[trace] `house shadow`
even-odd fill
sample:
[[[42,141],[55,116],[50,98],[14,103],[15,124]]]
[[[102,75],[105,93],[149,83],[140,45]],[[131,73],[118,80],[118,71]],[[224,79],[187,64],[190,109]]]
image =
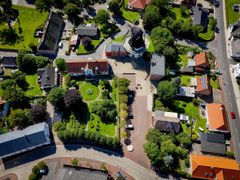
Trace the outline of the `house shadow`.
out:
[[[122,18],[119,16],[115,16],[113,17],[117,24],[120,24],[122,26],[126,24],[126,21]]]
[[[69,151],[74,151],[78,150],[82,148],[91,149],[98,151],[111,156],[123,157],[123,150],[121,145],[115,149],[109,148],[103,145],[100,145],[94,142],[83,140],[70,140],[72,141],[64,142],[63,143],[63,144],[66,150]]]

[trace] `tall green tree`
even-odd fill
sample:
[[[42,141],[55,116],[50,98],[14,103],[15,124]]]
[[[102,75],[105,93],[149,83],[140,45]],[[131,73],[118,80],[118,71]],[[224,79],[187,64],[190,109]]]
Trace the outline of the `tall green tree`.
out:
[[[17,10],[13,8],[12,7],[12,1],[10,0],[0,0],[0,23],[6,22],[10,30],[13,32],[13,30],[11,26],[11,22],[15,20],[16,19],[18,19],[19,14],[18,10]]]
[[[157,89],[157,93],[160,99],[163,103],[169,103],[173,101],[176,96],[178,90],[176,86],[174,86],[172,82],[168,81],[163,81],[159,82]]]
[[[54,0],[36,0],[35,3],[36,9],[40,11],[41,12],[46,11],[50,11],[50,10],[54,4]]]
[[[149,30],[149,31],[158,26],[161,21],[161,17],[159,13],[158,7],[157,7],[154,5],[148,5],[145,10],[145,12],[143,18],[143,23],[144,29]]]
[[[119,0],[111,0],[108,5],[109,5],[109,11],[116,15],[116,13],[117,15],[120,11],[121,6]]]
[[[63,98],[65,94],[65,90],[63,88],[57,87],[52,89],[51,90],[48,95],[47,98],[48,101],[57,109],[61,110],[64,106],[64,100]]]
[[[69,18],[70,19],[74,19],[80,14],[80,10],[75,4],[71,3],[66,3],[68,4],[64,7],[64,11],[66,15],[67,14]]]
[[[8,118],[8,120],[10,124],[11,127],[15,127],[22,128],[27,127],[29,125],[28,110],[17,109],[15,110],[11,110],[11,112]]]
[[[19,58],[17,58],[17,62],[19,70],[27,74],[33,74],[35,73],[37,69],[37,65],[36,61],[35,56],[29,54],[25,54],[23,57]]]
[[[15,80],[16,84],[21,88],[26,91],[28,89],[29,85],[27,81],[26,80],[25,74],[23,72],[19,71],[14,71],[16,72],[12,73],[12,79]]]
[[[97,13],[95,19],[98,23],[103,24],[107,24],[110,19],[110,15],[109,12],[103,9],[100,9]]]
[[[65,59],[61,58],[57,58],[55,61],[57,67],[60,72],[63,72],[67,70],[67,64]]]

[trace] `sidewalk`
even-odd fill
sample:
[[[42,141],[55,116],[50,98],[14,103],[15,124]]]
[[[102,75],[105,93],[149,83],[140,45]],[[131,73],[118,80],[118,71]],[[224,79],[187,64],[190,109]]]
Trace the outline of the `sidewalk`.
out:
[[[238,111],[238,114],[240,114],[240,90],[235,77],[233,72],[232,71],[233,65],[230,65],[230,74],[233,86],[234,94],[235,94],[236,102],[238,109],[237,107]]]

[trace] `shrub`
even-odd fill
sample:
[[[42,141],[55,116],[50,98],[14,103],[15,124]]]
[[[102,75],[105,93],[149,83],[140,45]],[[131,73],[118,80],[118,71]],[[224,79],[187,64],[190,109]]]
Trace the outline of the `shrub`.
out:
[[[44,161],[40,161],[37,165],[39,169],[43,169],[47,168],[47,166],[45,162]]]
[[[235,158],[234,153],[230,151],[227,151],[226,154],[227,157],[233,159]]]
[[[66,124],[62,122],[58,121],[59,122],[55,122],[54,125],[54,130],[56,131],[65,130],[66,128]]]
[[[34,54],[35,53],[37,52],[37,45],[33,43],[30,43],[29,46]]]
[[[199,106],[199,100],[197,98],[193,98],[193,102],[194,106]]]
[[[78,159],[74,158],[73,160],[72,158],[71,164],[74,166],[78,166]]]
[[[28,180],[38,180],[38,178],[36,174],[35,173],[31,173],[28,178]]]
[[[105,163],[101,163],[100,165],[100,169],[104,171],[108,170],[106,168],[106,164]]]
[[[33,165],[32,172],[33,174],[37,174],[39,170],[39,168],[36,164],[34,167]]]

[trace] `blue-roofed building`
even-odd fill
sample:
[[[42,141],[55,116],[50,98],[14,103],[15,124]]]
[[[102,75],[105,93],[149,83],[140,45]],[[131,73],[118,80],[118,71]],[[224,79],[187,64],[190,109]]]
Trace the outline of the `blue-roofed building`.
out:
[[[43,123],[36,124],[28,127],[22,130],[20,130],[9,132],[5,134],[0,135],[0,157],[1,159],[24,152],[40,147],[44,145],[50,144],[50,136],[49,127],[47,123],[43,122]]]

